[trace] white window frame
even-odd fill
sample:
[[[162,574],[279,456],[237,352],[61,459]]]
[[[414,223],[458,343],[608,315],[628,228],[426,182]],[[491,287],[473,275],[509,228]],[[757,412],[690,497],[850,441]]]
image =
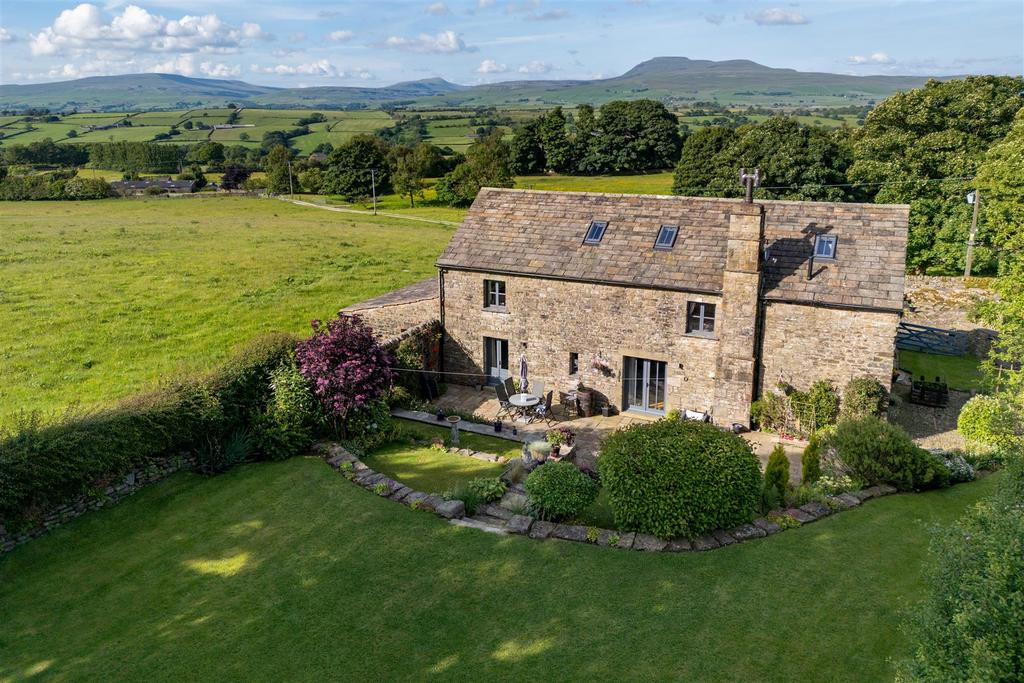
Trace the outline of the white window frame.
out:
[[[657,250],[670,250],[673,248],[679,232],[679,226],[666,224],[667,225],[661,225],[656,239],[654,248]],[[666,243],[662,243],[662,237],[667,231],[671,231],[671,239]]]
[[[815,239],[814,250],[814,260],[835,260],[836,256],[838,241],[838,237],[834,235],[817,234]],[[828,249],[827,253],[821,253],[820,247],[828,245]]]
[[[588,226],[584,239],[584,244],[599,244],[603,238],[608,226],[608,222],[606,221],[592,220]],[[596,229],[597,230],[596,235],[592,235]]]

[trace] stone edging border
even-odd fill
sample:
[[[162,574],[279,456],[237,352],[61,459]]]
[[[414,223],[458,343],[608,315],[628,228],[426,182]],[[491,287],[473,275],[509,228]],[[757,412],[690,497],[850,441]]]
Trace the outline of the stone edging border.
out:
[[[181,470],[192,469],[195,465],[195,457],[188,454],[175,457],[152,459],[148,464],[130,471],[114,483],[93,495],[82,494],[55,506],[45,511],[40,522],[36,526],[18,531],[8,530],[0,523],[0,557],[27,542],[63,525],[89,511],[112,506],[149,485],[157,482]]]
[[[417,491],[370,468],[339,444],[331,442],[320,442],[313,449],[334,469],[361,486],[381,496],[413,508],[431,511],[453,524],[501,534],[509,533],[529,536],[534,539],[553,538],[621,549],[654,552],[660,551],[671,552],[705,551],[768,536],[820,520],[834,513],[851,509],[870,499],[896,493],[896,488],[886,485],[873,486],[853,493],[844,493],[827,498],[827,503],[813,502],[798,507],[778,510],[729,530],[717,529],[707,535],[694,539],[676,539],[669,541],[647,534],[549,522],[513,512],[495,504],[481,505],[474,517],[467,517],[464,503],[459,500],[446,501],[438,496]],[[449,453],[498,462],[498,456],[449,447]],[[772,520],[783,518],[790,520],[781,525]]]

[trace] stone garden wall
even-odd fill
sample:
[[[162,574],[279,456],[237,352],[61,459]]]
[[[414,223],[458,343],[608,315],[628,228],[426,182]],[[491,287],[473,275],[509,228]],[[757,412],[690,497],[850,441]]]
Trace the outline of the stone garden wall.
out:
[[[183,469],[191,469],[196,464],[192,456],[155,459],[148,466],[132,470],[117,482],[108,485],[92,494],[79,496],[42,512],[36,516],[37,521],[24,528],[16,529],[7,529],[0,523],[0,555],[6,554],[19,545],[50,531],[89,511],[111,506],[145,487],[161,480]]]
[[[986,355],[995,337],[995,332],[970,320],[970,312],[976,303],[994,298],[996,293],[987,288],[988,279],[972,278],[966,281],[959,277],[907,276],[904,307],[904,320],[911,323],[965,332],[967,336],[967,345],[972,354],[979,357]]]

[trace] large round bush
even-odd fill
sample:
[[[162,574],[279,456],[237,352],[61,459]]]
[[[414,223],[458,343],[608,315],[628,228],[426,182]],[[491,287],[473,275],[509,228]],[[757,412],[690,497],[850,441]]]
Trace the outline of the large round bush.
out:
[[[654,423],[633,426],[610,435],[603,445],[598,463],[601,481],[618,525],[622,528],[653,534],[663,538],[679,536],[698,536],[720,527],[726,528],[750,521],[759,504],[762,480],[758,462],[749,445],[741,437],[704,423],[661,420]]]
[[[841,421],[833,434],[828,439],[828,446],[833,449],[841,462],[850,470],[851,474],[869,484],[889,484],[900,490],[912,490],[949,485],[950,472],[937,457],[916,445],[904,430],[881,419],[869,416],[861,418]]]
[[[958,418],[958,430],[966,440],[983,446],[997,448],[1005,445],[1020,437],[1024,430],[1021,417],[1009,402],[992,396],[979,395],[970,399],[962,408]]]
[[[560,461],[546,463],[536,468],[526,479],[524,486],[531,502],[541,516],[546,519],[558,519],[578,514],[594,502],[598,493],[598,487],[592,479],[569,462]]]

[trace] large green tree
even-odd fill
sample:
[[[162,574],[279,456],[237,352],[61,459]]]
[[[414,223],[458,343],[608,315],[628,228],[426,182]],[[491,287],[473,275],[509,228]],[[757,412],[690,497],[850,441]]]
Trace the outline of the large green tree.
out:
[[[349,199],[368,197],[375,190],[378,195],[391,191],[391,179],[390,150],[387,142],[376,136],[363,134],[354,136],[334,150],[329,156],[321,190],[326,194],[337,194]]]
[[[467,206],[471,204],[482,187],[512,187],[514,183],[509,145],[502,140],[501,134],[497,132],[475,142],[467,151],[466,161],[460,164],[451,172],[445,175],[437,184],[437,195],[440,202],[453,206]]]
[[[601,106],[592,132],[586,145],[586,153],[577,163],[578,170],[587,173],[626,173],[669,168],[674,168],[679,158],[681,140],[678,127],[678,119],[662,103],[652,100],[637,100],[633,101],[613,101]]]
[[[264,159],[263,163],[266,174],[268,191],[275,194],[282,194],[290,192],[295,179],[290,179],[290,171],[289,164],[292,158],[292,152],[283,145],[277,145],[272,148]]]
[[[734,129],[722,126],[711,126],[701,128],[688,136],[683,144],[680,160],[675,170],[672,191],[676,195],[705,196],[713,192],[712,183],[716,177],[715,168],[718,158],[738,137]]]
[[[939,180],[974,176],[989,147],[1008,133],[1015,114],[1024,102],[1020,97],[1024,82],[1020,77],[978,76],[942,82],[930,81],[924,87],[897,94],[880,103],[866,118],[864,126],[858,131],[854,148],[855,160],[847,175],[851,181],[864,184],[863,190],[869,198],[882,203],[909,203],[911,207],[908,265],[914,271],[955,274],[962,271],[972,211],[963,198],[973,184],[965,180]],[[991,249],[980,248],[975,251],[975,262],[978,272],[992,271],[997,266]]]
[[[539,133],[540,119],[535,119],[521,125],[515,129],[510,145],[511,162],[515,173],[522,174],[535,174],[543,172],[546,167],[546,160]]]
[[[566,129],[567,120],[560,105],[540,118],[537,134],[544,153],[546,170],[560,172],[567,172],[573,169],[572,144]]]

